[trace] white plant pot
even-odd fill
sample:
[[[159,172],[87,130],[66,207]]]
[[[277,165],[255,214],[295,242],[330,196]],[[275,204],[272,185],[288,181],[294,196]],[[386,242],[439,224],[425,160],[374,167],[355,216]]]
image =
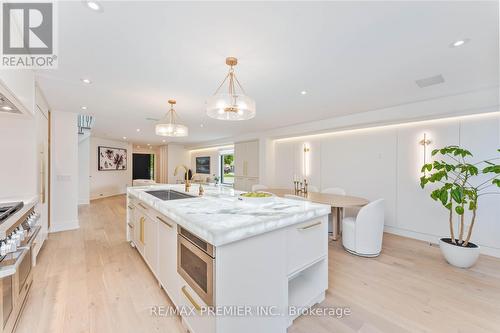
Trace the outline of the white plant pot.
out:
[[[462,268],[469,268],[475,264],[479,256],[480,252],[480,247],[472,243],[468,243],[472,247],[464,247],[448,243],[449,242],[443,241],[447,238],[442,238],[439,242],[441,251],[448,263],[454,266]]]

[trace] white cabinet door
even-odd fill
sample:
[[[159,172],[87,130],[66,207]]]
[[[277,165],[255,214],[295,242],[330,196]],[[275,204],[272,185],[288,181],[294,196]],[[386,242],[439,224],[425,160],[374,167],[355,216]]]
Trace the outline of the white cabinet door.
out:
[[[236,143],[234,146],[234,168],[235,176],[244,176],[244,169],[245,151],[246,151],[245,147],[245,143]]]
[[[41,235],[39,239],[40,241],[39,246],[41,247],[48,234],[48,222],[49,218],[48,213],[48,188],[49,180],[48,173],[49,163],[48,158],[49,144],[48,133],[49,127],[48,116],[38,106],[36,109],[36,121],[37,139],[38,161],[37,165],[38,173],[37,177],[39,198],[39,202],[37,205],[37,210],[40,214]]]
[[[157,217],[159,224],[158,228],[159,232],[158,244],[159,252],[158,250],[159,263],[158,268],[159,272],[158,277],[162,285],[171,299],[176,304],[178,304],[178,280],[176,268],[177,266],[177,236],[176,223],[162,215]]]
[[[259,172],[259,141],[252,141],[250,142],[236,143],[234,147],[235,171],[235,176],[258,178]]]
[[[326,256],[328,251],[328,220],[326,216],[321,218],[315,219],[296,225],[292,225],[286,229],[287,235],[288,250],[287,267],[287,273],[291,274],[313,263]]]
[[[157,275],[158,269],[158,222],[146,216],[145,223],[145,259],[148,264],[155,275]]]
[[[247,184],[246,179],[245,177],[237,176],[234,179],[233,189],[241,191],[246,191],[246,186],[247,188],[246,182]]]
[[[135,228],[136,224],[134,207],[129,200],[128,202],[127,209],[127,231],[128,229],[127,241],[133,242],[135,246],[136,241],[135,236]]]
[[[255,177],[255,178],[259,176],[259,145],[258,141],[251,141],[253,142],[248,142],[246,145],[246,172],[245,176],[250,177]]]
[[[134,210],[133,208],[134,220],[135,223],[134,228],[134,237],[133,235],[134,243],[135,245],[140,254],[144,257],[144,249],[145,237],[144,233],[145,231],[146,215],[136,208]]]

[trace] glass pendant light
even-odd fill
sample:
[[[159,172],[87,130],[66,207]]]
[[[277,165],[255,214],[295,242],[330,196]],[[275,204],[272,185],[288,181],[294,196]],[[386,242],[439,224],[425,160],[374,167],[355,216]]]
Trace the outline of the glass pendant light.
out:
[[[229,57],[226,60],[226,64],[230,67],[229,72],[221,84],[216,91],[214,95],[207,100],[207,114],[209,117],[221,120],[229,120],[234,121],[251,119],[255,117],[256,111],[255,101],[253,99],[246,95],[244,90],[237,78],[233,67],[237,65],[237,58]],[[228,92],[219,92],[226,81],[228,82]],[[237,92],[235,82],[239,88],[240,93]]]
[[[188,129],[187,127],[176,122],[178,118],[177,114],[173,107],[177,102],[172,99],[167,101],[170,105],[170,109],[167,113],[166,116],[157,123],[155,129],[156,135],[162,136],[173,137],[183,137],[188,135]]]

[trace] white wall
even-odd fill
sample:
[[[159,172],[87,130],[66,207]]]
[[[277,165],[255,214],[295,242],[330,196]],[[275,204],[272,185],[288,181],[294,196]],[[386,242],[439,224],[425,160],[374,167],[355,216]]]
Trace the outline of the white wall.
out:
[[[90,137],[90,198],[91,200],[104,197],[126,193],[126,188],[132,185],[132,153],[133,149],[132,145],[126,142],[112,140],[96,137]],[[98,146],[102,146],[127,149],[127,170],[100,171],[98,170]]]
[[[176,144],[168,144],[167,150],[168,170],[167,175],[168,173],[168,183],[175,184],[179,180],[183,180],[184,171],[183,168],[181,173],[180,170],[178,176],[174,176],[174,171],[176,166],[181,165],[185,165],[189,168],[189,155],[187,150],[182,145]]]
[[[79,139],[78,150],[79,178],[78,187],[79,185],[79,204],[89,204],[90,198],[90,137],[88,136],[83,139]]]
[[[384,198],[386,202],[386,230],[397,234],[435,242],[441,237],[448,236],[447,212],[429,197],[430,189],[422,190],[419,185],[420,169],[423,162],[423,148],[418,143],[425,131],[432,141],[428,149],[429,153],[432,149],[451,144],[458,144],[471,150],[477,159],[485,159],[496,156],[496,149],[500,148],[500,114],[484,115],[442,120],[436,120],[404,125],[342,132],[329,135],[312,136],[289,140],[275,140],[275,181],[274,186],[291,187],[293,174],[302,174],[303,156],[302,149],[304,142],[310,146],[310,183],[323,188],[334,186],[345,188],[349,194],[370,199]],[[500,225],[497,220],[500,215],[500,196],[481,198],[477,221],[472,237],[473,241],[481,245],[484,253],[500,256]]]
[[[0,156],[2,156],[0,167],[0,200],[4,199],[15,198],[22,200],[35,196],[37,193],[37,183],[36,122],[34,117],[30,116],[12,115],[0,113]]]
[[[190,151],[189,153],[190,157],[190,162],[189,166],[194,174],[196,173],[196,157],[210,157],[210,173],[205,175],[208,177],[212,177],[215,173],[216,176],[220,176],[220,150],[217,148],[208,148],[206,149]],[[232,148],[227,148],[225,150],[229,150]]]
[[[50,230],[53,232],[74,229],[79,227],[78,218],[78,141],[77,114],[66,112],[51,112],[51,178],[51,223]]]

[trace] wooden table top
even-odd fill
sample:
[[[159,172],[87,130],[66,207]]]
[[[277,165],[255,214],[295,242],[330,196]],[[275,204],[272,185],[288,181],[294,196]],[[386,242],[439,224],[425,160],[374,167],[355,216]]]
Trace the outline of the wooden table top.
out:
[[[313,202],[318,203],[329,205],[333,207],[343,208],[350,207],[358,207],[363,206],[369,203],[369,200],[362,198],[353,196],[329,194],[325,193],[313,192],[308,192],[304,197]],[[274,188],[262,190],[276,195],[282,197],[286,194],[290,194],[295,195],[294,190],[290,189],[281,189]]]

